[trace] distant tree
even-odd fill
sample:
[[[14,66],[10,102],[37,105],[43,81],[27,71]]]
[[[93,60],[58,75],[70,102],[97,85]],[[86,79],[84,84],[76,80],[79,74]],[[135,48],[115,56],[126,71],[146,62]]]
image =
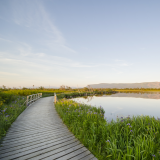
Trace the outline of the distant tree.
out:
[[[67,90],[71,90],[72,88],[68,86],[66,86],[65,89]]]
[[[39,87],[40,90],[44,90],[44,87],[42,86]]]
[[[26,90],[28,88],[24,87],[23,86],[22,90]]]
[[[92,87],[89,85],[87,87],[90,92],[93,92],[94,91]]]
[[[88,91],[90,90],[86,87],[82,88],[85,90],[83,91]]]
[[[65,85],[61,85],[60,88],[60,90],[65,90]]]
[[[5,87],[3,84],[2,89],[6,90],[7,89],[6,86]]]

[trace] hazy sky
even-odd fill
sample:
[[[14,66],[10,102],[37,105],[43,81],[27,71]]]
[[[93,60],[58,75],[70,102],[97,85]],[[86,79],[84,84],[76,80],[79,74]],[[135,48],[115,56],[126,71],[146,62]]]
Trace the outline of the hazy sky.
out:
[[[0,0],[0,86],[4,85],[10,87],[29,87],[35,85],[35,87],[44,86],[48,87],[51,86],[59,87],[61,85],[67,85],[73,87],[83,87],[89,84],[102,83],[116,83],[151,82],[160,81],[160,4],[160,0],[136,0],[132,1],[126,0],[50,0]]]

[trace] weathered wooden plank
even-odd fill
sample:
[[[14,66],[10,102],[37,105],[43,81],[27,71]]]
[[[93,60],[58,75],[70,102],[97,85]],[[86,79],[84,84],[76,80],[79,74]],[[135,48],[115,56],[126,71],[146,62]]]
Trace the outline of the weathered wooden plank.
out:
[[[75,139],[72,139],[72,140],[64,142],[60,144],[58,144],[54,146],[48,148],[35,152],[31,154],[29,154],[25,156],[18,158],[19,160],[32,159],[30,158],[36,159],[40,159],[40,157],[38,157],[43,155],[44,157],[44,155],[50,153],[51,154],[52,153],[53,155],[53,151],[56,152],[58,151],[55,149],[63,148],[63,147],[71,144],[75,142]],[[54,151],[55,150],[57,151]]]
[[[60,126],[66,126],[62,123],[50,123],[44,122],[46,123],[42,122],[40,123],[32,122],[31,123],[26,125],[23,123],[12,126],[11,127],[9,130],[9,131],[15,129],[21,129],[25,128],[23,129],[28,128],[32,129],[33,128],[34,130],[34,127],[38,128],[47,127],[48,126],[49,127],[62,125]]]
[[[90,150],[89,152],[85,147],[86,151],[81,153],[82,154],[79,154],[69,160],[78,160],[84,157],[86,157],[86,156],[91,154]]]
[[[12,151],[23,148],[37,144],[41,143],[55,139],[59,138],[63,138],[65,141],[67,137],[67,134],[63,133],[63,134],[58,135],[55,137],[56,136],[52,137],[51,137],[52,135],[49,136],[45,138],[39,137],[41,138],[31,139],[30,141],[30,138],[27,142],[25,141],[20,143],[12,144],[4,146],[3,147],[1,151],[0,149],[0,154]]]
[[[13,138],[12,140],[7,140],[3,141],[2,146],[3,144],[3,146],[8,144],[17,143],[30,140],[31,139],[35,140],[33,139],[37,138],[48,137],[48,136],[53,137],[57,135],[65,132],[66,134],[71,135],[69,131],[67,130],[62,130],[58,132],[52,132],[54,133],[50,132],[45,132],[47,133],[44,132],[30,135],[17,138]]]
[[[52,124],[50,125],[55,124],[55,125],[58,124],[64,124],[61,122],[57,122],[56,124],[56,121],[49,121],[52,120],[58,120],[59,118],[60,117],[54,118],[48,116],[47,118],[43,119],[39,119],[39,121],[35,120],[30,120],[30,121],[26,123],[25,121],[18,122],[14,124],[12,124],[13,127],[17,127],[16,126],[24,124],[24,126],[28,126],[27,127],[31,125],[37,124],[41,125],[46,124]],[[53,113],[52,116],[54,115]]]
[[[68,128],[65,126],[53,126],[49,127],[43,127],[39,128],[37,127],[36,129],[36,127],[33,129],[28,129],[30,128],[26,129],[25,128],[23,129],[17,129],[16,131],[12,131],[13,132],[9,131],[11,132],[8,132],[7,136],[10,135],[17,134],[18,133],[22,133],[23,134],[25,132],[35,132],[39,130],[46,130],[57,129]]]
[[[21,130],[23,129],[17,129],[17,131],[15,131],[11,132],[11,131],[7,133],[7,137],[9,135],[17,134],[18,133],[31,132],[36,132],[36,129],[38,131],[39,130],[43,130],[52,129],[56,129],[67,128],[67,127],[62,125],[60,126],[61,125],[55,126],[57,125],[49,127],[48,126],[46,127],[38,127],[40,128],[36,127],[33,129],[28,129],[30,128],[26,129]]]
[[[70,159],[74,157],[76,160],[75,155],[80,155],[78,154],[85,153],[83,152],[87,150],[85,149],[87,148],[83,147],[70,153],[65,155],[66,156],[63,156],[57,159],[58,160],[65,160]]]
[[[79,145],[74,146],[69,148],[69,149],[66,150],[53,155],[49,157],[44,158],[44,159],[49,160],[57,159],[61,157],[65,156],[65,155],[70,153],[83,147],[80,143]]]
[[[44,130],[44,129],[31,132],[15,133],[17,134],[7,135],[4,139],[4,141],[10,140],[11,142],[14,137],[14,139],[19,138],[23,139],[23,137],[27,137],[25,138],[32,136],[33,135],[37,135],[41,134],[42,135],[48,133],[56,134],[57,133],[68,131],[68,129],[66,128],[59,128],[61,129],[56,129]]]
[[[99,160],[95,157],[90,160]]]
[[[15,143],[11,143],[2,147],[5,147],[3,148],[7,147],[8,149],[8,146],[11,148],[22,145],[29,143],[32,144],[33,140],[32,138],[31,140],[27,140],[20,142],[16,143],[15,141]],[[48,140],[47,138],[45,142],[51,143],[49,142],[53,141],[57,141],[65,139],[69,137],[74,137],[71,135],[63,135],[63,136],[56,138],[53,137]],[[41,139],[43,138],[42,136]]]
[[[41,118],[41,119],[37,118],[36,120],[36,118],[33,120],[31,119],[30,121],[26,122],[26,120],[22,120],[18,122],[16,120],[16,124],[14,121],[12,125],[14,127],[20,124],[20,125],[23,124],[26,126],[31,125],[29,124],[35,125],[31,123],[33,122],[34,123],[38,123],[40,126],[42,124],[43,126],[42,121],[45,125],[45,123],[52,124],[63,124],[63,122],[61,121],[55,122],[57,121],[49,121],[52,120],[58,120],[59,118],[59,116],[57,116],[53,113],[52,112],[52,116],[46,116],[46,118]],[[54,114],[54,118],[52,117]],[[39,120],[38,122],[37,119]],[[28,119],[27,117],[26,119]]]
[[[32,133],[28,132],[28,136],[27,134],[22,134],[22,137],[20,133],[19,134],[17,133],[16,135],[9,137],[5,138],[4,141],[4,142],[8,141],[12,142],[10,141],[15,141],[16,139],[20,139],[18,140],[25,138],[23,137],[28,138],[36,136],[44,135],[45,136],[47,134],[58,135],[56,134],[62,133],[68,131],[68,133],[70,133],[67,129],[63,128],[65,129],[53,130],[43,131],[43,130],[40,132],[41,131]]]
[[[48,116],[47,118],[43,119],[37,119],[33,120],[35,121],[31,120],[28,122],[24,122],[27,120],[19,122],[18,122],[14,124],[12,124],[11,128],[14,127],[19,126],[19,125],[22,127],[24,126],[21,126],[23,124],[25,126],[29,127],[30,125],[34,126],[34,124],[36,124],[41,125],[46,124],[44,125],[49,124],[49,125],[56,124],[54,125],[58,124],[62,124],[64,123],[60,122],[55,123],[57,122],[53,120],[58,120],[59,118],[60,117],[54,118]],[[53,113],[52,116],[54,115]],[[51,121],[52,120],[54,121]]]
[[[42,150],[55,145],[65,142],[65,140],[60,140],[62,141],[55,141],[57,142],[52,141],[51,143],[51,140],[49,144],[46,142],[42,144],[39,144],[35,146],[31,146],[18,150],[14,151],[10,153],[10,152],[5,154],[1,154],[0,157],[1,160],[4,159],[13,159],[21,157],[28,154],[34,153],[34,152]],[[75,138],[73,137],[69,137],[71,138],[66,140],[69,141]]]
[[[30,120],[30,122],[25,123],[25,121],[22,123],[18,123],[15,125],[12,124],[11,128],[9,130],[12,128],[16,128],[17,126],[23,128],[24,127],[28,127],[26,128],[34,126],[32,127],[35,127],[43,126],[44,127],[46,125],[52,126],[53,125],[64,125],[64,124],[60,122],[61,123],[56,122],[58,123],[54,123],[57,121],[53,121],[56,119],[53,119],[49,117],[48,116],[48,120],[44,119],[39,121],[37,118],[37,120],[35,120],[39,122],[36,122]]]
[[[19,144],[23,143],[21,144],[26,143],[30,141],[31,142],[37,140],[44,139],[48,139],[50,136],[50,139],[56,139],[60,136],[56,137],[56,135],[51,134],[47,134],[45,135],[38,135],[38,136],[37,138],[34,134],[34,137],[25,138],[24,136],[24,139],[22,139],[10,142],[9,141],[5,143],[2,144],[2,146],[14,145],[13,144],[15,145],[17,144],[21,145]],[[61,135],[62,138],[66,136],[74,136],[72,135],[68,132],[65,132],[65,135],[61,133],[58,134]]]
[[[44,154],[40,155],[41,156],[37,156],[35,157],[30,159],[30,160],[39,159],[49,159],[50,156],[50,159],[57,159],[54,157],[59,157],[59,155],[66,155],[63,153],[68,152],[66,151],[74,147],[78,146],[78,148],[80,143],[81,142],[77,141],[73,143],[59,148],[55,150],[53,150]]]
[[[88,155],[80,159],[81,160],[91,160],[91,159],[95,157],[93,156],[95,155],[91,154],[89,155]]]

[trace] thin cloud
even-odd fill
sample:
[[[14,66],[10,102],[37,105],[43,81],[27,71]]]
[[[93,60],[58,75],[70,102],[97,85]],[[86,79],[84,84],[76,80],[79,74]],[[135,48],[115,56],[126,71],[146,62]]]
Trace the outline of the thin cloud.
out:
[[[114,68],[111,69],[113,70],[118,74],[122,74],[123,72],[118,70]]]
[[[2,38],[0,38],[0,41],[11,42],[12,42],[12,41]]]
[[[0,56],[6,55],[5,54],[6,52],[0,52]]]
[[[128,66],[130,65],[126,63],[123,63],[119,64],[119,66]]]
[[[122,62],[124,60],[116,59],[114,60],[117,62]]]
[[[36,53],[35,55],[39,57],[43,57],[47,54],[43,53]]]
[[[37,31],[35,32],[39,31],[39,33],[48,37],[48,41],[46,38],[43,42],[43,45],[49,46],[52,50],[58,50],[61,52],[65,53],[64,51],[72,53],[76,53],[76,51],[66,45],[66,41],[62,33],[56,26],[53,21],[53,19],[51,20],[49,15],[45,9],[43,5],[42,1],[33,1],[25,0],[21,1],[24,2],[20,4],[18,0],[15,0],[13,4],[13,11],[14,19],[13,17],[14,22],[18,25],[21,25],[29,28],[32,30]]]
[[[19,75],[19,74],[7,72],[0,72],[0,74],[5,75],[11,75],[11,76],[15,75],[15,76]]]
[[[30,67],[33,69],[33,67],[36,68],[45,70],[49,70],[50,68],[50,67],[45,65],[32,62],[24,60],[16,59],[6,58],[2,58],[4,59],[0,59],[0,62],[7,63],[10,65],[13,65],[15,68],[16,64],[17,66]]]

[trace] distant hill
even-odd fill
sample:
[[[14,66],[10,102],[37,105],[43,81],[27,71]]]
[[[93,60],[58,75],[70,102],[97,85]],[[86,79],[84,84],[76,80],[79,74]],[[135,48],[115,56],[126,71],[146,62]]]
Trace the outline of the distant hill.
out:
[[[108,83],[92,84],[91,84],[86,87],[99,88],[117,88],[121,89],[128,88],[160,88],[160,82],[144,82],[142,83]]]

